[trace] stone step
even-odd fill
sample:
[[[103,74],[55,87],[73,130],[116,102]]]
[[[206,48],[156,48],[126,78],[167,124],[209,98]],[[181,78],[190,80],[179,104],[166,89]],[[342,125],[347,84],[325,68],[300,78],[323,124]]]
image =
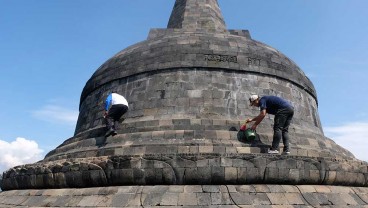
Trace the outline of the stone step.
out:
[[[368,187],[349,187],[318,185],[277,185],[265,184],[243,185],[232,185],[182,185],[140,186],[118,186],[72,189],[65,188],[61,189],[36,189],[16,190],[0,192],[0,207],[95,207],[171,207],[222,207],[233,208],[242,207],[246,208],[261,207],[286,208],[297,207],[303,208],[316,207],[328,207],[332,208],[345,207],[362,207],[360,208],[368,207]]]

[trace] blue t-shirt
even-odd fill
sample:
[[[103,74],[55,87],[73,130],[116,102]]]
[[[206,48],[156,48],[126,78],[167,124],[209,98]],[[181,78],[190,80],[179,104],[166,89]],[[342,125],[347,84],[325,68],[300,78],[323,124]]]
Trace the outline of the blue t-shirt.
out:
[[[267,113],[275,115],[279,109],[292,108],[292,105],[287,101],[279,97],[275,96],[263,96],[259,101],[260,106],[259,106],[261,111],[265,109]]]

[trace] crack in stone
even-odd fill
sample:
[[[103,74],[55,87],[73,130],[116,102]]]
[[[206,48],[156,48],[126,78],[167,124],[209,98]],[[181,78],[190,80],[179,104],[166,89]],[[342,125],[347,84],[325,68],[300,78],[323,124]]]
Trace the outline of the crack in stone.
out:
[[[231,194],[229,190],[228,185],[225,185],[225,186],[227,189],[227,191],[231,200],[236,206],[240,208],[240,206],[236,203]]]
[[[140,187],[140,188],[141,189],[137,189],[136,195],[138,191],[139,190],[140,190],[140,203],[141,207],[145,208],[144,207],[144,205],[142,201],[143,191],[144,187]]]
[[[303,198],[308,204],[309,205],[313,207],[313,208],[317,208],[311,204],[310,203],[305,197],[298,186],[297,185],[295,186],[299,191],[300,193]]]

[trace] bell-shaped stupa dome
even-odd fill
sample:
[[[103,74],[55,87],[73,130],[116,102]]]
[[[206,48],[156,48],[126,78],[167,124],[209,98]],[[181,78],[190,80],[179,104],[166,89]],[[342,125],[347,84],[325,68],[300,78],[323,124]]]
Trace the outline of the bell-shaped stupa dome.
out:
[[[81,95],[79,116],[74,136],[47,154],[44,160],[37,163],[13,168],[4,173],[2,189],[81,187],[116,185],[205,184],[239,184],[262,183],[301,184],[367,185],[367,164],[354,158],[352,154],[324,135],[319,117],[317,95],[313,85],[303,72],[293,61],[276,49],[253,39],[247,30],[227,30],[217,0],[176,0],[167,29],[152,29],[146,40],[133,45],[121,51],[101,65],[87,82]],[[249,98],[251,94],[280,96],[290,101],[296,110],[289,130],[291,150],[291,155],[270,155],[266,153],[272,141],[273,129],[273,116],[267,116],[257,129],[257,140],[249,142],[238,141],[236,131],[228,131],[232,127],[239,127],[247,118],[256,116],[260,110],[249,106]],[[105,128],[103,117],[103,104],[107,95],[113,90],[122,95],[129,101],[129,111],[123,117],[116,136],[104,138]]]

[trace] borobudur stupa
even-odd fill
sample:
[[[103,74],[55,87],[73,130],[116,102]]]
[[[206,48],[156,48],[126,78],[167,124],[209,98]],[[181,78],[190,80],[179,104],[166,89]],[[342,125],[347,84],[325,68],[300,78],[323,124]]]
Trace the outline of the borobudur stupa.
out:
[[[46,155],[42,161],[14,167],[4,172],[1,186],[0,203],[1,207],[24,206],[52,206],[57,207],[102,206],[180,206],[279,207],[354,206],[359,207],[368,206],[368,165],[324,135],[318,113],[318,103],[316,91],[312,83],[300,68],[293,61],[276,49],[253,39],[248,30],[227,30],[217,0],[176,0],[175,4],[166,29],[151,29],[147,39],[122,50],[99,67],[87,82],[81,94],[78,120],[74,135]],[[273,136],[273,116],[267,116],[257,129],[257,140],[250,142],[238,141],[237,131],[228,131],[232,127],[239,128],[246,118],[256,116],[260,110],[249,106],[249,98],[251,94],[280,96],[290,101],[296,109],[290,130],[291,155],[267,155]],[[114,90],[129,101],[129,110],[120,123],[117,136],[104,138],[105,129],[103,104],[107,95]]]

